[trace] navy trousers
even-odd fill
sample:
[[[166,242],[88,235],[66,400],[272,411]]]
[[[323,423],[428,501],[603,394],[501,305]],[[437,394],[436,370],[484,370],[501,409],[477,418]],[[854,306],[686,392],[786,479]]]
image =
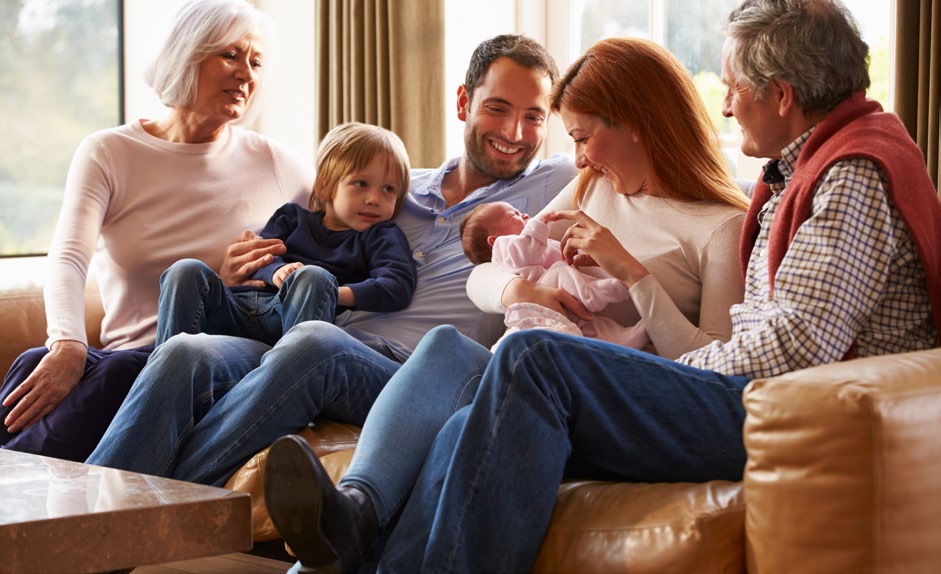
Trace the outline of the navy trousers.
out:
[[[83,462],[95,448],[146,362],[154,347],[149,345],[129,350],[112,351],[89,348],[83,376],[79,382],[55,409],[30,427],[10,434],[2,422],[15,405],[0,408],[0,448]],[[0,401],[25,380],[49,351],[44,346],[26,351],[14,361],[0,388]]]

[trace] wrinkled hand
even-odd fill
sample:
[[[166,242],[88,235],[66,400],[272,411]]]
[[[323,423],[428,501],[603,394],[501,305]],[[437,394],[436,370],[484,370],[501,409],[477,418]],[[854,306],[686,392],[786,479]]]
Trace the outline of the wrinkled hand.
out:
[[[11,433],[20,431],[34,424],[41,418],[53,410],[77,384],[83,375],[87,351],[84,345],[76,341],[57,341],[50,352],[41,360],[33,372],[3,400],[2,405],[6,407],[16,404],[8,414],[3,423]]]
[[[289,263],[282,266],[276,270],[272,277],[272,282],[276,288],[280,288],[284,281],[295,271],[303,267],[303,263],[297,262]]]
[[[503,292],[502,301],[503,305],[507,307],[515,303],[528,302],[552,309],[565,315],[565,311],[569,311],[584,320],[591,320],[594,316],[581,302],[563,289],[536,285],[523,278],[516,278],[509,283]]]
[[[561,211],[550,214],[549,221],[564,219],[575,221],[567,230],[561,240],[563,257],[569,264],[577,267],[592,266],[599,266],[611,276],[620,280],[629,288],[649,273],[645,267],[625,248],[609,229],[599,224],[579,209],[569,211]]]
[[[265,239],[250,231],[246,230],[236,237],[226,250],[225,257],[220,269],[220,276],[226,286],[247,285],[259,287],[264,287],[264,281],[251,279],[255,272],[274,261],[274,256],[286,253],[286,248],[280,239]]]

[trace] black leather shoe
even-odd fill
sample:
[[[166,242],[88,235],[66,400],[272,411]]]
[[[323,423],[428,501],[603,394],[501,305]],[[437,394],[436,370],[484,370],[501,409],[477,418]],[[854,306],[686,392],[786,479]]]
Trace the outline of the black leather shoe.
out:
[[[302,572],[355,572],[375,537],[377,529],[377,517],[371,501],[365,493],[355,487],[341,487],[337,489],[306,440],[296,435],[287,435],[275,441],[269,452],[265,467],[264,490],[266,507],[276,528],[303,566]]]

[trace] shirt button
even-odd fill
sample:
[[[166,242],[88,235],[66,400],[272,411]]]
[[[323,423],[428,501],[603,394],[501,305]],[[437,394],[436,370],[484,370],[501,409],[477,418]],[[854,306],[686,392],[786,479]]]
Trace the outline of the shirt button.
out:
[[[415,253],[415,257],[420,259],[421,258],[425,255],[424,254],[422,251],[416,251]]]
[[[763,248],[759,251],[759,255],[762,257],[765,257],[767,252],[768,251],[764,248]]]
[[[440,218],[437,218],[437,222],[440,223],[445,223],[446,221],[446,219],[442,217],[438,217]]]

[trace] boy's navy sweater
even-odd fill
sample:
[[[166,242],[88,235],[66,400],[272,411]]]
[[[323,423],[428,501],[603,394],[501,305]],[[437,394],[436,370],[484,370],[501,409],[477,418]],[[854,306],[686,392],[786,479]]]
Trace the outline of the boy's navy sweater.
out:
[[[416,286],[416,269],[406,237],[394,223],[386,222],[379,223],[362,232],[353,230],[333,231],[323,226],[323,212],[311,212],[297,204],[287,203],[278,209],[269,220],[260,234],[263,238],[280,238],[284,243],[288,252],[260,270],[253,276],[271,286],[274,272],[286,263],[300,262],[306,265],[317,265],[331,272],[337,279],[339,286],[349,286],[355,295],[357,310],[384,312],[401,310],[408,306]]]

